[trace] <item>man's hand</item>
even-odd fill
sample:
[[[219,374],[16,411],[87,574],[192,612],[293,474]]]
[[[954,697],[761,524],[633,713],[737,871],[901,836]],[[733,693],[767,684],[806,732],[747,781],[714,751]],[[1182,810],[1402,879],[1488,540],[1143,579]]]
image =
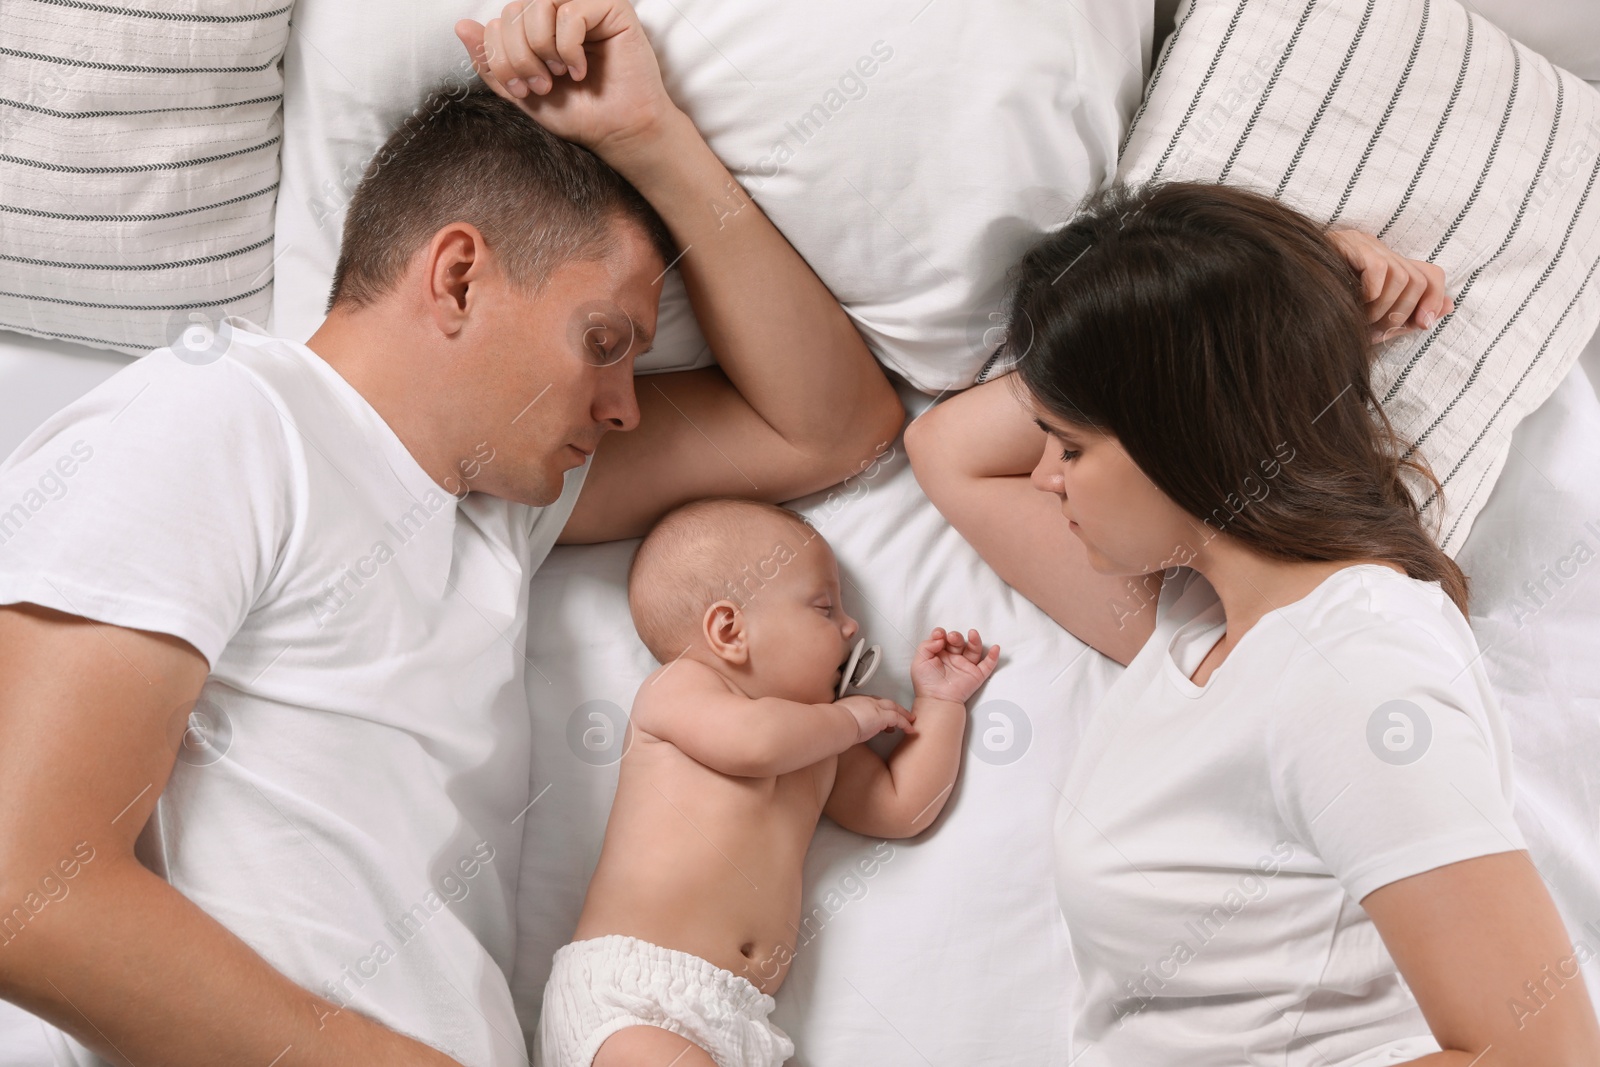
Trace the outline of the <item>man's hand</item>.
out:
[[[834,703],[849,712],[857,723],[858,731],[855,743],[865,742],[880,733],[891,731],[897,727],[909,731],[915,722],[915,715],[892,700],[863,694],[851,694]]]
[[[978,630],[969,630],[965,639],[959,631],[948,631],[935,627],[930,638],[920,645],[911,669],[916,696],[947,700],[964,704],[992,673],[998,661],[999,647],[996,643],[985,652]]]
[[[1360,275],[1370,331],[1369,338],[1375,345],[1412,331],[1429,329],[1441,318],[1454,310],[1453,301],[1446,292],[1444,270],[1431,263],[1407,259],[1390,249],[1376,238],[1355,230],[1330,231],[1328,237]]]
[[[658,134],[666,117],[677,110],[664,89],[658,63],[632,7],[624,0],[535,0],[507,4],[500,17],[484,25],[464,19],[455,28],[481,78],[495,93],[515,103],[542,126],[562,138],[582,144],[607,159],[631,143]]]

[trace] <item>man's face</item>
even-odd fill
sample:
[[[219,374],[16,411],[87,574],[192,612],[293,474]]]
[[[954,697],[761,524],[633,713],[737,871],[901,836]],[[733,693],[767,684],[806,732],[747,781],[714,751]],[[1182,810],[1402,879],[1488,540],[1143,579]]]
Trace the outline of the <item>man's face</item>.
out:
[[[564,472],[582,464],[608,430],[632,430],[640,421],[633,380],[634,362],[653,342],[665,264],[637,225],[613,223],[613,251],[603,259],[573,260],[556,269],[535,294],[529,295],[500,277],[482,286],[471,354],[456,371],[460,389],[452,408],[475,430],[459,465],[462,487],[535,506],[550,505],[561,495]]]

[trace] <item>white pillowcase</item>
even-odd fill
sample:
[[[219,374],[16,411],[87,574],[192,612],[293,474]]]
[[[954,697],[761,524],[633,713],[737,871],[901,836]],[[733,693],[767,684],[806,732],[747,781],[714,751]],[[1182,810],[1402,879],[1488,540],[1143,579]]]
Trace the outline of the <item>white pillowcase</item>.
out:
[[[278,183],[282,82],[278,62],[288,36],[290,0],[172,1],[154,9],[70,0],[9,0],[0,19],[0,327],[138,354],[179,341],[186,333],[209,342],[209,327],[228,313],[264,320],[271,303],[274,200]]]
[[[993,347],[1003,276],[1027,244],[1113,173],[1117,142],[1140,95],[1153,11],[1121,0],[1082,0],[1075,4],[910,2],[894,5],[825,0],[802,4],[719,0],[641,0],[637,5],[674,100],[692,117],[719,156],[843,303],[880,359],[926,392],[966,386]],[[303,340],[322,319],[346,205],[366,161],[431,86],[472,73],[451,28],[458,18],[497,16],[500,2],[401,0],[378,7],[342,0],[300,0],[285,66],[287,128],[278,219],[280,263],[273,332]],[[663,299],[656,348],[639,369],[674,369],[711,362],[674,271]]]
[[[1600,94],[1452,0],[1298,0],[1263,4],[1237,0],[1189,0],[1164,48],[1122,157],[1120,178],[1222,181],[1278,196],[1313,217],[1375,233],[1400,252],[1444,267],[1457,310],[1428,333],[1397,339],[1385,348],[1374,372],[1376,391],[1398,431],[1417,447],[1445,486],[1442,498],[1423,490],[1424,518],[1447,553],[1459,550],[1507,458],[1512,430],[1562,381],[1600,321],[1600,289],[1594,283],[1600,228]]]

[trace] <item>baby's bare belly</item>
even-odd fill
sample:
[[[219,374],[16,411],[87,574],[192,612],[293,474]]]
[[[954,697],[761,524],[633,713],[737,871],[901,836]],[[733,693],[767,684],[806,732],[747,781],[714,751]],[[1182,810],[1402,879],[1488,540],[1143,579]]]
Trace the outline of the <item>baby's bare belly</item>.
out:
[[[781,985],[795,950],[800,903],[802,863],[821,811],[816,774],[807,769],[772,780],[733,779],[708,770],[673,752],[676,758],[623,768],[600,858],[574,938],[579,940],[611,934],[633,936],[667,948],[692,953],[745,978],[770,995]]]

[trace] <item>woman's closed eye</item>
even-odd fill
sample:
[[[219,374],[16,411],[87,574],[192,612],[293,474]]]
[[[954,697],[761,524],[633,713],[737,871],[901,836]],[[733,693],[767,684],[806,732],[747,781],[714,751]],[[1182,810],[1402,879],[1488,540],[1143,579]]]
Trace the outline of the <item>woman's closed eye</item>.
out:
[[[1075,458],[1081,453],[1077,450],[1063,449],[1060,455],[1061,461],[1069,461]]]

